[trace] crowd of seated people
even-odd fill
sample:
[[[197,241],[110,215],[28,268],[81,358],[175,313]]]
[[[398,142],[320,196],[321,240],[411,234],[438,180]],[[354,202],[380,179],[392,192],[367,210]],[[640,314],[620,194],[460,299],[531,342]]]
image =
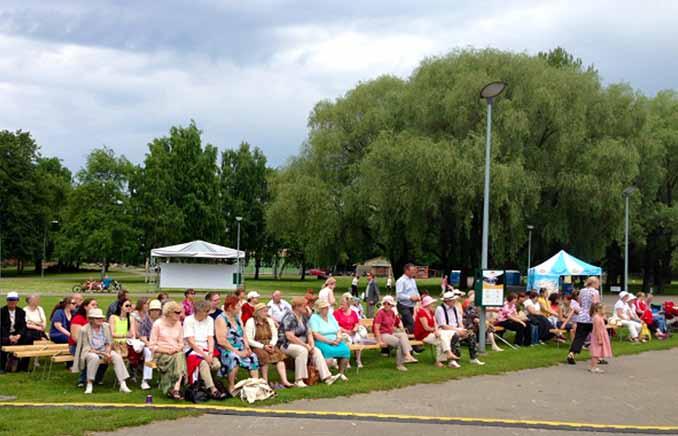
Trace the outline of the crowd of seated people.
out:
[[[396,283],[396,298],[386,294],[377,305],[369,333],[363,325],[363,301],[349,293],[335,298],[336,279],[329,278],[317,297],[312,290],[287,302],[277,289],[267,303],[260,302],[261,295],[254,290],[246,294],[241,290],[223,297],[218,292],[208,292],[202,300],[192,288],[185,292],[183,301],[175,302],[165,292],[152,299],[142,298],[133,303],[126,291],[120,291],[105,315],[94,299],[75,294],[61,300],[47,317],[37,294],[28,295],[25,310],[18,307],[19,295],[12,291],[7,296],[7,305],[2,308],[2,345],[27,345],[47,338],[55,343],[66,344],[74,357],[71,370],[78,375],[77,385],[88,395],[101,383],[108,368],[112,366],[120,392],[129,393],[135,385],[147,391],[155,385],[170,398],[182,400],[186,386],[201,381],[214,399],[222,399],[233,391],[239,376],[262,379],[275,389],[304,388],[311,382],[315,371],[319,382],[331,385],[339,381],[348,382],[347,369],[353,356],[358,368],[364,368],[360,344],[395,351],[395,367],[400,371],[408,371],[407,365],[418,362],[412,340],[430,345],[435,352],[434,365],[440,368],[460,368],[462,363],[461,347],[466,347],[470,364],[484,365],[479,356],[480,318],[472,290],[468,295],[448,285],[439,300],[418,290],[410,267],[406,266],[406,273]],[[494,351],[501,351],[495,341],[496,331],[514,331],[513,344],[518,347],[542,344],[548,340],[563,341],[565,331],[574,339],[581,309],[577,291],[566,295],[542,289],[525,293],[507,293],[503,307],[487,311],[487,340]],[[668,335],[664,318],[653,310],[646,295],[621,292],[612,315],[628,331],[631,342],[642,341],[641,330],[645,325],[660,340]],[[0,371],[4,370],[9,353],[1,352]],[[20,359],[18,370],[27,370],[28,359]],[[277,382],[270,381],[269,370],[274,365]]]

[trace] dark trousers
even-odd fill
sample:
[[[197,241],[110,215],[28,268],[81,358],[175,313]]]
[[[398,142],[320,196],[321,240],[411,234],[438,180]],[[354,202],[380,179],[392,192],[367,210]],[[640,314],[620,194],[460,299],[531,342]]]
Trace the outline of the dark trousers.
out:
[[[554,336],[550,331],[553,327],[546,317],[542,315],[528,315],[528,318],[531,324],[538,326],[539,332],[539,339],[544,342]]]
[[[34,342],[32,338],[25,335],[23,335],[16,344],[12,344],[9,339],[9,337],[4,337],[0,339],[1,346],[20,345],[30,345]],[[0,368],[4,370],[6,369],[7,362],[11,353],[4,352],[0,351]],[[19,371],[27,371],[30,363],[30,358],[23,358],[19,359],[19,363],[17,369]]]
[[[460,345],[464,344],[468,347],[470,360],[472,360],[477,358],[478,351],[477,346],[476,336],[473,332],[469,330],[469,332],[465,338],[460,339],[459,335],[455,334],[450,342],[451,346],[451,351],[457,356],[461,357],[460,350]]]
[[[507,330],[514,331],[515,333],[515,337],[514,344],[521,346],[526,346],[530,345],[530,339],[528,331],[529,325],[525,326],[511,319],[506,320],[501,322],[497,324]]]
[[[577,323],[576,331],[575,336],[571,345],[569,351],[576,354],[580,353],[585,342],[588,336],[592,331],[592,323]]]
[[[351,292],[352,296],[356,297],[360,296],[358,294],[358,287],[354,285],[351,285]]]
[[[408,333],[412,334],[414,327],[414,321],[413,314],[414,308],[405,306],[399,303],[397,305],[397,310],[402,320],[403,326]]]

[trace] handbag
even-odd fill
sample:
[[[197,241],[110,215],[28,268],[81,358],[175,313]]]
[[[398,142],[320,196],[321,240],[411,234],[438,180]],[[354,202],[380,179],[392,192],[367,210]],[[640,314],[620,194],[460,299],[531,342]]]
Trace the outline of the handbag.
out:
[[[319,372],[316,367],[312,356],[310,356],[307,365],[307,371],[308,377],[303,380],[306,385],[311,386],[317,384],[320,378]]]
[[[112,350],[117,352],[123,359],[128,357],[128,344],[125,342],[120,342],[114,341],[112,345]]]
[[[211,394],[204,384],[203,380],[199,379],[187,387],[186,388],[184,394],[184,398],[188,401],[194,403],[194,404],[209,401],[211,398]]]

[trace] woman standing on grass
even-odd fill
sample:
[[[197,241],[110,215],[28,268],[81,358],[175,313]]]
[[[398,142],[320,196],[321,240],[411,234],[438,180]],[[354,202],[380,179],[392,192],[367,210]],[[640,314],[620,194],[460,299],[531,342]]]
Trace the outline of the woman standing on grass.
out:
[[[593,327],[592,328],[590,350],[591,357],[590,362],[589,371],[593,373],[602,373],[605,372],[596,365],[606,361],[604,360],[612,357],[612,353],[611,346],[605,323],[604,308],[602,304],[598,303],[594,303],[591,307],[590,312]]]
[[[576,330],[574,339],[571,344],[567,358],[567,362],[572,365],[576,364],[575,355],[580,353],[586,339],[593,329],[591,314],[591,307],[596,303],[600,303],[600,295],[598,290],[600,283],[598,277],[592,276],[585,281],[585,287],[579,291],[579,313],[573,317],[576,324]]]
[[[334,277],[330,277],[325,281],[324,286],[318,293],[318,300],[322,300],[328,303],[330,308],[329,312],[332,313],[334,306],[336,302],[334,291],[336,287],[336,280]]]

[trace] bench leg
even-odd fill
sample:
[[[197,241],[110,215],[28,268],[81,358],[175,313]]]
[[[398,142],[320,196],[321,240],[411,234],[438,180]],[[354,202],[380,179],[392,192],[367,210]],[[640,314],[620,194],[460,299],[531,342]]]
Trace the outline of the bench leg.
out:
[[[510,343],[505,339],[501,336],[497,334],[495,334],[495,339],[499,339],[502,343],[514,350],[518,349],[514,346],[514,345]]]

